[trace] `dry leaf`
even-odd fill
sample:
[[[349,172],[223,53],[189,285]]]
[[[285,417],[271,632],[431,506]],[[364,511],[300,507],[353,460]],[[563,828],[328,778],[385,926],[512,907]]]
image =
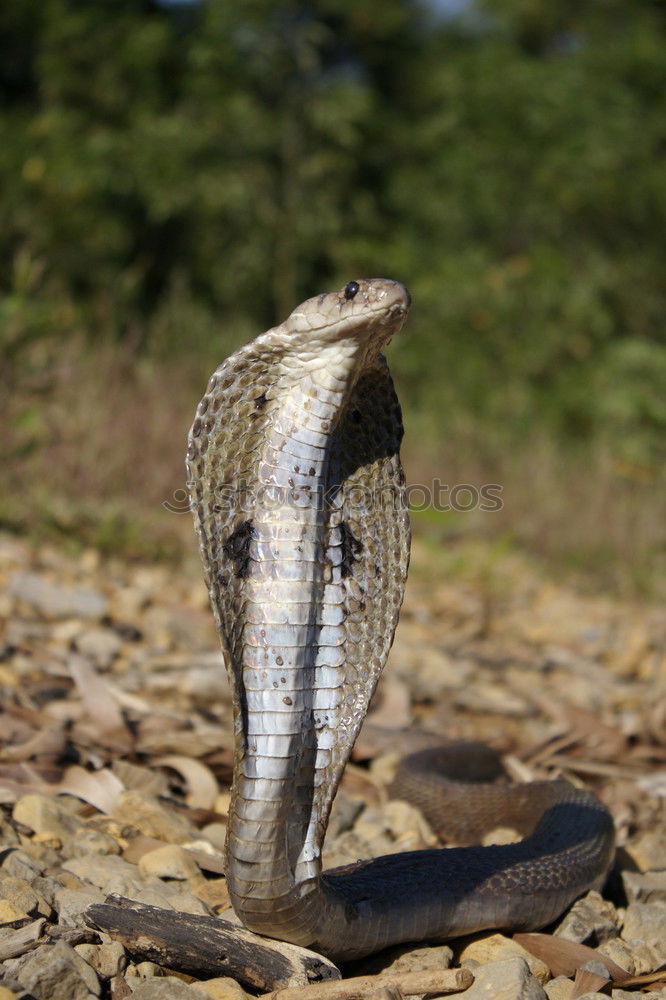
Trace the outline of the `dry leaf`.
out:
[[[91,718],[99,728],[98,736],[102,733],[120,731],[125,729],[125,723],[120,709],[116,701],[110,692],[107,684],[87,660],[77,655],[72,655],[69,662],[69,670],[88,713]]]
[[[169,767],[178,772],[185,780],[187,787],[186,801],[189,807],[195,809],[212,809],[219,791],[217,782],[212,772],[206,765],[195,759],[181,755],[168,755],[157,759],[153,762],[155,766]]]
[[[77,765],[72,765],[66,771],[57,788],[58,793],[64,793],[72,795],[92,805],[102,813],[110,814],[115,807],[121,794],[126,790],[122,782],[111,770],[107,768],[91,772]]]
[[[553,976],[574,976],[580,967],[590,961],[601,961],[608,970],[609,974],[614,981],[626,979],[630,973],[593,948],[554,935],[531,933],[514,935],[513,940],[547,965]]]
[[[602,976],[586,969],[579,968],[576,972],[573,986],[571,992],[570,1000],[576,1000],[590,993],[598,993],[605,989],[612,981],[609,977]]]

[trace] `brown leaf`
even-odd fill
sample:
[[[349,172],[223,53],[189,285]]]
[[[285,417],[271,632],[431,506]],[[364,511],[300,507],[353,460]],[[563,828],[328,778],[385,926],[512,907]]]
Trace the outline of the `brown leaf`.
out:
[[[616,981],[627,978],[629,973],[598,951],[587,946],[552,935],[535,933],[515,934],[513,940],[547,965],[553,976],[573,976],[581,966],[592,960],[603,962],[612,979]]]
[[[611,979],[597,974],[589,970],[579,968],[576,972],[573,986],[571,991],[570,1000],[575,1000],[589,993],[597,993],[601,992],[611,983]]]
[[[625,988],[630,989],[638,986],[645,987],[657,986],[660,984],[666,984],[666,970],[661,970],[635,976],[631,976],[626,979],[618,981],[615,985],[621,988]]]

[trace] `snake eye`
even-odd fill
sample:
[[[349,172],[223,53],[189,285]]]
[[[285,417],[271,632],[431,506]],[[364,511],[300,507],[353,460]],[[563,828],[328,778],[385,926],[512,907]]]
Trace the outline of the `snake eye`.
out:
[[[359,290],[359,285],[357,281],[351,280],[345,287],[344,293],[346,301],[353,299]]]

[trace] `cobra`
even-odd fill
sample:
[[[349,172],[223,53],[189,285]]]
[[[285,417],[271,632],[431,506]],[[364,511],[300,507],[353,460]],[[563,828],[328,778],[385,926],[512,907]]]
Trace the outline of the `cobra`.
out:
[[[534,929],[553,921],[581,892],[602,882],[613,855],[613,828],[609,814],[593,795],[561,781],[508,786],[463,784],[422,776],[414,765],[408,781],[429,801],[443,789],[455,797],[438,806],[443,815],[465,811],[467,834],[509,816],[526,835],[516,844],[418,851],[382,857],[343,869],[321,872],[321,850],[333,798],[393,640],[407,576],[410,534],[399,449],[402,435],[401,410],[382,350],[404,323],[411,302],[406,288],[395,280],[352,280],[341,290],[306,300],[282,323],[235,352],[213,374],[188,437],[188,482],[203,566],[233,692],[235,757],[226,851],[228,888],[234,909],[246,927],[261,934],[310,947],[339,960],[353,959],[399,942],[443,939],[487,928]]]

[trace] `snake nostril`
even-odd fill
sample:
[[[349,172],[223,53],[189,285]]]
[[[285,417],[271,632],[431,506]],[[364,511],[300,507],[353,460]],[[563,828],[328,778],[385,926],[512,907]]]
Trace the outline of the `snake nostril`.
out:
[[[344,293],[346,301],[353,299],[359,290],[359,285],[357,281],[351,280],[345,287]]]

